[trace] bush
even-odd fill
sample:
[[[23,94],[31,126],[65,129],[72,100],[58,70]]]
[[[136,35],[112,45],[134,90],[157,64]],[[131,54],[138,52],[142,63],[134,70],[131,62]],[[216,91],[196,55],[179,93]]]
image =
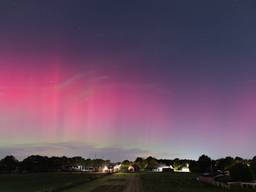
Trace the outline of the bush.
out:
[[[252,160],[250,166],[251,164],[252,171],[253,169],[255,176],[256,174],[256,155]]]
[[[237,181],[244,181],[246,182],[254,180],[254,175],[252,169],[246,164],[242,163],[238,163],[236,164],[230,168],[230,175],[232,180]]]
[[[197,161],[191,161],[189,164],[189,168],[192,173],[200,173],[200,169]]]

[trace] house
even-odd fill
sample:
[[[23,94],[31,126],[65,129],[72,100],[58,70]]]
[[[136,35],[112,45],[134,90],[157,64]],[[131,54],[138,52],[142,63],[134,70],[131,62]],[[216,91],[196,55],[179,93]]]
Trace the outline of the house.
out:
[[[110,164],[105,164],[107,165],[103,166],[102,171],[104,173],[110,173],[119,172],[121,169],[121,164],[119,163],[115,164],[117,163],[108,163]]]
[[[95,172],[97,170],[93,167],[92,167],[88,166],[90,167],[85,167],[84,171],[87,172]]]
[[[177,169],[173,171],[178,172],[189,173],[190,172],[189,165],[187,162],[186,164],[182,166],[178,169]]]
[[[172,172],[173,171],[173,167],[171,165],[169,166],[162,164],[161,164],[155,169],[153,169],[153,172]]]
[[[128,172],[135,172],[135,170],[134,166],[130,165],[128,168]]]
[[[114,164],[113,171],[114,172],[120,172],[121,168],[121,164],[119,163],[115,165]]]
[[[113,167],[108,165],[107,165],[103,167],[102,172],[105,173],[112,173],[113,171]]]

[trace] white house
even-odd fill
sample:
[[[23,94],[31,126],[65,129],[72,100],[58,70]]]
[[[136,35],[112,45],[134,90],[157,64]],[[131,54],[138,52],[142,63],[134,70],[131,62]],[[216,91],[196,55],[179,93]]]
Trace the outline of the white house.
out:
[[[162,164],[160,164],[157,168],[157,169],[152,170],[155,172],[163,172],[164,169],[169,170],[167,169],[173,170],[173,167],[171,165],[169,166]]]
[[[108,173],[119,172],[121,168],[121,164],[117,164],[111,163],[107,165],[106,165],[102,168],[102,172],[104,173]]]
[[[102,170],[103,173],[112,173],[113,172],[113,168],[108,166],[104,166]]]
[[[181,167],[181,168],[173,171],[178,172],[189,173],[190,171],[188,162],[186,165]]]
[[[113,172],[119,172],[121,169],[121,164],[116,164],[113,168]]]
[[[128,167],[128,171],[131,172],[135,172],[135,168],[131,165]]]

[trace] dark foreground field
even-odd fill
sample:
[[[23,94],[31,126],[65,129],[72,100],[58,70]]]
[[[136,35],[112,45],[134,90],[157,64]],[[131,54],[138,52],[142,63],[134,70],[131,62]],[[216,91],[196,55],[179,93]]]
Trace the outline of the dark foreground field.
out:
[[[155,173],[117,174],[105,176],[98,174],[89,174],[53,173],[49,174],[34,174],[26,175],[0,176],[0,192],[71,192],[223,192],[227,190],[201,184],[197,182],[196,175],[191,174],[173,173]],[[233,189],[229,192],[256,192],[256,189],[252,190]]]
[[[8,175],[0,175],[0,192],[56,192],[63,191],[70,188],[84,184],[96,179],[104,176],[105,175],[97,174],[90,174],[70,173],[36,173],[38,174]]]
[[[255,190],[235,189],[227,190],[219,188],[212,186],[200,184],[196,179],[197,175],[184,173],[157,173],[153,174],[141,174],[140,177],[143,187],[144,191],[147,192],[220,192],[224,191],[237,192],[256,192],[256,188]]]

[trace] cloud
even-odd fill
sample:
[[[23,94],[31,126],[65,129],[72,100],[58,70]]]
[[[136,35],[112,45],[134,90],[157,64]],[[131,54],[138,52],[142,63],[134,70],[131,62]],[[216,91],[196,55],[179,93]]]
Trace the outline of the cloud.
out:
[[[13,155],[20,160],[21,160],[28,156],[33,155],[57,156],[81,156],[85,158],[101,158],[108,159],[112,161],[121,161],[126,159],[130,160],[134,160],[136,157],[140,156],[145,157],[149,153],[148,151],[136,148],[130,148],[108,147],[97,147],[83,143],[46,143],[42,144],[22,144],[3,147],[0,147],[0,159],[8,155]]]
[[[99,82],[97,81],[102,81],[110,78],[108,77],[110,76],[105,75],[97,76],[94,77],[94,72],[92,71],[87,72],[89,73],[78,73],[69,78],[58,84],[58,88],[61,89],[63,89],[71,85],[75,82],[82,79],[87,77],[87,76],[91,75],[90,81]]]
[[[99,76],[95,78],[95,81],[99,81],[109,79],[110,77],[106,75],[101,75],[103,76]]]
[[[74,82],[84,77],[84,74],[83,73],[80,73],[76,74],[70,78],[64,81],[58,85],[59,90],[60,89],[63,89],[68,86],[72,84]]]

